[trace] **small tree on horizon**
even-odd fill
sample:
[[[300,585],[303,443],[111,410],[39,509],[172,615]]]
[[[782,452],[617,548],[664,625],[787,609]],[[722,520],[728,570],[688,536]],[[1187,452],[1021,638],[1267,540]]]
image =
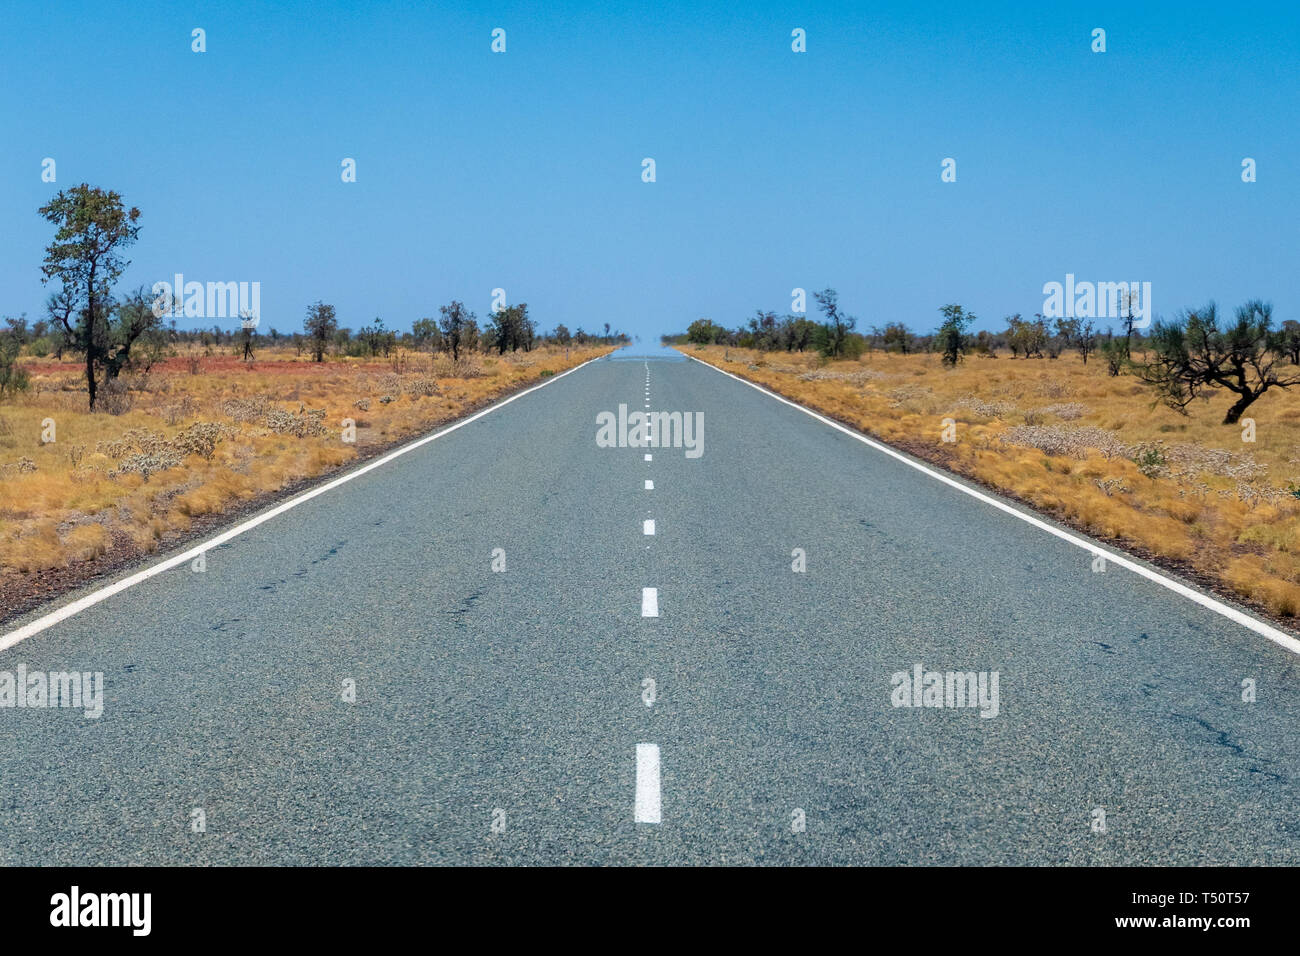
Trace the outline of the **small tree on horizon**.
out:
[[[827,320],[823,325],[825,334],[822,351],[830,357],[835,358],[843,354],[848,333],[856,326],[856,318],[842,314],[838,305],[838,293],[832,287],[813,293],[814,298]]]
[[[319,363],[324,361],[324,354],[330,342],[338,331],[338,326],[334,306],[318,301],[308,307],[304,328],[310,340],[314,363]]]
[[[1096,334],[1094,322],[1090,319],[1078,326],[1074,339],[1074,343],[1082,358],[1082,362],[1086,366],[1089,355],[1096,350]]]
[[[412,328],[412,338],[417,350],[427,348],[431,354],[441,348],[442,338],[437,319],[429,317],[423,317],[414,322]]]
[[[936,334],[936,346],[942,353],[942,361],[945,366],[954,367],[962,360],[965,343],[965,331],[976,318],[974,314],[966,313],[959,304],[949,304],[939,308],[945,319]]]
[[[886,323],[881,333],[882,344],[887,352],[892,351],[905,355],[912,351],[912,334],[903,322]]]
[[[450,350],[453,358],[453,362],[458,361],[463,342],[463,337],[467,322],[473,322],[475,318],[474,314],[466,309],[463,303],[454,299],[449,305],[439,307],[440,315],[439,326],[446,348]]]

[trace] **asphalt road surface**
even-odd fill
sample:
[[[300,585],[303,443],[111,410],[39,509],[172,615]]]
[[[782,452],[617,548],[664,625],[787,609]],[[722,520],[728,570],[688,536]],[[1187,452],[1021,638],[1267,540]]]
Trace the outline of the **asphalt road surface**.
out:
[[[0,653],[0,670],[103,672],[106,698],[98,720],[72,709],[0,708],[0,864],[467,864],[471,863],[824,864],[1300,863],[1300,678],[1292,652],[1122,567],[1096,572],[1089,553],[941,483],[725,375],[683,358],[621,356],[594,362],[211,549],[200,574],[184,564],[114,595]],[[597,415],[651,409],[704,415],[703,454],[691,459],[684,448],[597,447]],[[998,674],[997,716],[987,707],[895,707],[917,664],[927,671]]]

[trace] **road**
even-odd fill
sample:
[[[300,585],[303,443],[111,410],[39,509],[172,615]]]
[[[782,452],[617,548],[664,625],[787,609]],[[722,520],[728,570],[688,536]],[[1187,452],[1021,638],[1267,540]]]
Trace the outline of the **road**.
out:
[[[1295,654],[1122,567],[1097,573],[1089,553],[941,483],[754,389],[693,361],[657,356],[598,360],[209,550],[201,574],[184,565],[149,578],[0,652],[0,669],[102,671],[106,684],[103,717],[89,720],[76,710],[0,709],[0,864],[1065,864],[1300,863],[1300,689]],[[704,414],[703,451],[597,447],[598,413],[650,408]],[[897,706],[893,674],[924,670],[998,673],[998,709]],[[655,588],[658,616],[643,616],[647,588]],[[1244,679],[1255,681],[1256,701],[1242,701]]]

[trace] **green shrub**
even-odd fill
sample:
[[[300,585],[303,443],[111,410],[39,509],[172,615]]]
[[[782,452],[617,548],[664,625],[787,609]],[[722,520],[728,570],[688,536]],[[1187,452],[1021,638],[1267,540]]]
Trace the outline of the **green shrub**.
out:
[[[18,337],[9,333],[0,333],[0,396],[17,393],[26,390],[29,384],[28,373],[16,362],[21,346]]]

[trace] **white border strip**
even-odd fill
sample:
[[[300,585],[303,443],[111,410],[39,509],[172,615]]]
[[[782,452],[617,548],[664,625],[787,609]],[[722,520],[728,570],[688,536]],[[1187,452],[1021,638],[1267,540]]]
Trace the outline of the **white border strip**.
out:
[[[1251,630],[1295,654],[1300,655],[1300,640],[1236,608],[1232,607],[1118,553],[1060,528],[984,493],[909,457],[848,427],[755,383],[689,355],[683,354],[702,365],[753,388],[770,397],[802,412],[835,429],[905,464],[974,498],[1095,555],[1100,553],[1108,561],[1150,580],[1198,604]]]
[[[568,370],[550,377],[538,384],[510,396],[433,434],[415,440],[381,457],[335,479],[298,495],[183,552],[82,597],[0,637],[0,652],[34,635],[150,578],[188,562],[202,554],[316,497],[355,479],[507,405],[604,357],[598,356]]]

